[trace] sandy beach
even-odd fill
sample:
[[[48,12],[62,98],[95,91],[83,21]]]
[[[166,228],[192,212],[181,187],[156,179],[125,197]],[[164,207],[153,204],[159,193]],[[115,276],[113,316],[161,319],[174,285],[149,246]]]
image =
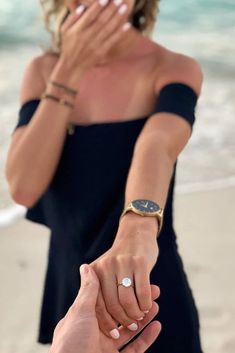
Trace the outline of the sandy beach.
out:
[[[235,188],[228,188],[223,190],[181,195],[176,195],[175,206],[175,227],[178,234],[180,249],[195,297],[200,311],[202,339],[205,353],[235,353],[235,329],[234,325],[235,309],[235,287],[233,271],[235,267],[234,247],[235,243],[235,226],[233,220],[233,207],[235,195]],[[13,225],[0,230],[0,274],[2,284],[0,294],[0,309],[3,314],[0,323],[0,353],[39,353],[48,352],[48,347],[35,344],[46,261],[49,229],[22,219]]]

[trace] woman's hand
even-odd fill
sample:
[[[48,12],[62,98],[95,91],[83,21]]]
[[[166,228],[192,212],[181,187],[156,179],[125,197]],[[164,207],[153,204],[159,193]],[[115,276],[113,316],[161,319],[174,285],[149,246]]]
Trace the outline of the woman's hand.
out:
[[[67,352],[74,353],[116,353],[131,339],[138,333],[154,318],[158,311],[158,306],[155,302],[150,311],[141,323],[138,331],[134,333],[122,327],[119,328],[120,335],[120,339],[115,341],[111,338],[106,337],[100,330],[98,324],[95,311],[95,307],[99,288],[99,281],[91,266],[85,265],[80,267],[81,279],[81,286],[77,297],[66,315],[58,324],[55,330],[50,353],[63,353]],[[142,353],[146,351],[148,347],[152,344],[159,334],[161,327],[159,322],[154,321],[144,329],[144,330],[136,340],[128,345],[122,352],[131,353]],[[152,286],[153,299],[157,298],[159,294],[159,290],[156,286]]]
[[[114,1],[110,1],[107,5],[101,5],[99,1],[95,1],[87,10],[80,13],[76,10],[71,12],[71,13],[65,21],[61,28],[61,39],[62,43],[61,48],[61,54],[60,59],[68,70],[75,76],[76,70],[77,68],[80,73],[81,68],[88,68],[102,62],[108,52],[125,34],[125,30],[123,30],[123,24],[127,30],[129,26],[124,24],[127,23],[128,15],[127,5],[123,1],[123,4],[119,6],[115,5]],[[86,8],[81,4],[80,9],[84,8]],[[122,13],[118,12],[122,8]]]
[[[138,323],[151,308],[153,303],[152,299],[150,281],[150,273],[157,260],[158,254],[158,247],[156,239],[157,229],[157,223],[150,223],[154,220],[149,220],[136,215],[131,216],[124,216],[126,222],[122,221],[119,227],[116,238],[111,248],[105,253],[90,264],[99,278],[101,290],[99,292],[96,308],[96,313],[100,327],[105,334],[114,338],[118,338],[118,324],[128,328],[133,331],[138,330]],[[121,285],[117,286],[125,277],[130,277],[135,287],[125,287]]]

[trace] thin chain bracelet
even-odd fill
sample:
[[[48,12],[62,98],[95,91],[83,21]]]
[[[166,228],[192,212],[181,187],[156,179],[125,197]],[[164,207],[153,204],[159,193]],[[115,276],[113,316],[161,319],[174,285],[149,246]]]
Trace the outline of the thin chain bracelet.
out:
[[[51,84],[51,85],[64,90],[67,93],[73,96],[76,96],[78,92],[78,91],[64,85],[55,81],[50,81],[47,83]]]
[[[62,98],[57,97],[53,95],[47,93],[43,93],[41,97],[41,99],[50,99],[57,102],[61,105],[66,106],[72,109],[74,109],[74,104],[73,104]]]

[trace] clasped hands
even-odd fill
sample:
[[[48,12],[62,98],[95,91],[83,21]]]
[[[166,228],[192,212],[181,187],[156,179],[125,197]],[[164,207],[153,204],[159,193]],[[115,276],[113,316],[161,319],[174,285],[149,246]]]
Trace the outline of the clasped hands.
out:
[[[131,331],[137,331],[140,323],[151,308],[153,303],[150,281],[150,273],[157,260],[158,254],[158,247],[156,239],[157,229],[157,220],[144,217],[129,213],[120,224],[113,246],[105,253],[90,264],[94,270],[99,280],[100,286],[96,306],[96,314],[100,328],[105,335],[114,339],[118,339],[121,335],[117,326],[121,325]],[[126,277],[131,278],[134,287],[125,287],[122,285],[117,285]]]
[[[154,302],[149,312],[141,322],[138,329],[135,333],[123,327],[119,327],[120,337],[118,340],[113,340],[101,332],[97,321],[95,309],[97,297],[99,290],[99,281],[94,271],[90,265],[85,264],[80,267],[81,281],[81,286],[77,297],[64,318],[58,324],[54,332],[53,340],[50,353],[64,353],[68,352],[73,353],[117,353],[138,333],[147,325],[148,325],[135,341],[128,344],[122,351],[124,353],[144,353],[155,340],[159,334],[161,327],[160,323],[156,321],[149,323],[158,312],[158,305]],[[157,298],[159,294],[159,290],[157,286],[151,286],[153,299]]]
[[[149,283],[149,275],[157,259],[158,251],[154,227],[146,227],[147,222],[142,229],[141,224],[135,221],[134,215],[127,227],[123,221],[112,247],[99,258],[89,265],[80,266],[81,285],[78,295],[65,317],[59,322],[55,330],[50,353],[63,353],[68,352],[75,353],[116,353],[134,337],[143,330],[136,340],[128,344],[122,352],[127,353],[144,353],[155,340],[161,331],[161,324],[157,321],[149,322],[155,317],[159,309],[154,300],[159,297],[160,291],[158,287]],[[125,277],[131,278],[135,286],[126,288],[117,284]]]

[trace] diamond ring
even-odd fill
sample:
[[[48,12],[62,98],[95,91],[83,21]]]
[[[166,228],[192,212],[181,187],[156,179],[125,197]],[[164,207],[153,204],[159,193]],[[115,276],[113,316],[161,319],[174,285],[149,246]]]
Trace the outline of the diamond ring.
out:
[[[127,288],[128,287],[134,287],[132,283],[132,282],[131,278],[125,277],[127,278],[123,278],[121,282],[122,283],[117,283],[118,286],[121,285]]]

